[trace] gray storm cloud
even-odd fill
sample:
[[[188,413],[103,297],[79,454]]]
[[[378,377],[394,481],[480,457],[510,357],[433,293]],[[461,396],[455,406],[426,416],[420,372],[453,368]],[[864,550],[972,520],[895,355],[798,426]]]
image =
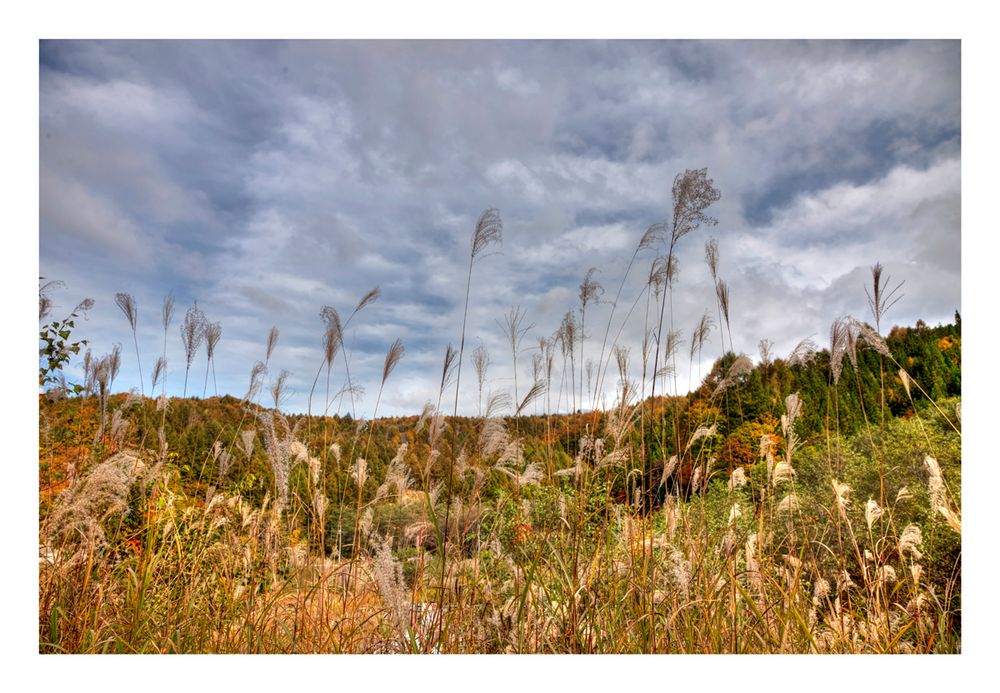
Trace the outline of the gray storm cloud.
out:
[[[184,371],[178,319],[193,301],[223,327],[216,365],[220,391],[241,396],[272,325],[282,330],[273,370],[290,370],[288,410],[302,411],[322,354],[322,306],[334,306],[345,319],[365,292],[378,285],[383,296],[356,316],[346,334],[352,377],[370,390],[359,410],[370,413],[385,350],[399,336],[407,349],[379,405],[381,414],[414,413],[436,393],[445,346],[459,340],[471,232],[481,210],[497,206],[505,223],[502,253],[476,262],[466,344],[490,349],[492,389],[513,388],[511,358],[495,320],[519,304],[535,326],[525,346],[553,333],[564,313],[578,308],[578,285],[592,265],[610,300],[646,227],[669,217],[671,183],[685,169],[707,167],[723,197],[711,210],[720,223],[682,240],[673,319],[685,340],[705,310],[715,315],[714,289],[702,256],[709,235],[720,241],[720,274],[731,287],[734,346],[753,355],[760,338],[771,338],[779,355],[808,335],[822,341],[832,320],[847,313],[865,317],[867,268],[880,260],[906,293],[889,318],[896,323],[947,321],[960,304],[960,45],[958,41],[870,42],[803,41],[483,42],[42,41],[40,53],[40,274],[67,284],[54,298],[68,309],[85,295],[98,302],[80,331],[98,354],[131,336],[112,298],[117,290],[135,294],[139,310],[138,336],[147,374],[163,346],[159,304],[169,291],[177,296],[178,314],[168,336],[169,390],[179,395]],[[641,255],[622,293],[612,330],[640,293],[652,256]],[[611,305],[588,306],[586,357],[596,358]],[[638,360],[644,303],[640,301],[621,338]],[[460,409],[476,412],[476,392],[467,360]],[[124,357],[121,386],[138,385],[134,359]],[[716,331],[704,351],[703,373],[721,348]],[[531,351],[519,357],[519,383],[530,381]],[[343,361],[333,369],[339,389]]]

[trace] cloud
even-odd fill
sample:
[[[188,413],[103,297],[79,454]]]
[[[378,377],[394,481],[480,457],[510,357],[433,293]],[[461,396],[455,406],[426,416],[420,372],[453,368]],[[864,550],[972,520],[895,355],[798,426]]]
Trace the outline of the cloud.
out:
[[[519,304],[536,325],[526,344],[553,333],[564,313],[577,308],[578,285],[590,266],[612,299],[640,237],[650,224],[669,218],[673,176],[686,169],[706,167],[724,196],[712,209],[720,224],[685,238],[678,250],[680,277],[673,308],[674,324],[688,334],[704,310],[715,314],[714,290],[703,261],[704,241],[716,235],[733,297],[733,343],[751,354],[761,336],[775,340],[777,354],[809,334],[825,335],[830,321],[847,311],[863,317],[867,267],[880,260],[907,293],[890,317],[898,322],[947,319],[960,304],[960,44],[956,41],[405,42],[43,41],[40,50],[41,272],[99,300],[85,328],[97,352],[125,338],[112,293],[132,291],[140,306],[140,347],[150,363],[162,348],[159,301],[173,290],[180,314],[195,301],[224,328],[217,371],[220,389],[241,395],[272,324],[283,331],[274,370],[290,369],[288,409],[302,411],[321,355],[321,305],[334,306],[346,320],[363,293],[378,284],[383,296],[353,319],[347,333],[352,378],[370,389],[361,409],[370,413],[385,348],[398,336],[408,348],[379,408],[384,413],[413,413],[435,393],[445,345],[458,343],[462,326],[471,232],[481,210],[495,205],[504,219],[504,245],[474,265],[460,408],[477,409],[468,362],[471,345],[482,343],[494,354],[493,387],[512,387],[512,366],[495,318]],[[642,293],[652,255],[640,253],[626,281],[610,328],[639,359],[647,304]],[[608,302],[588,308],[585,358],[596,358],[613,308]],[[172,391],[183,360],[174,324],[168,334]],[[717,332],[705,350],[702,371],[721,348]],[[530,377],[530,352],[519,359],[519,382]],[[125,358],[122,383],[138,376]]]

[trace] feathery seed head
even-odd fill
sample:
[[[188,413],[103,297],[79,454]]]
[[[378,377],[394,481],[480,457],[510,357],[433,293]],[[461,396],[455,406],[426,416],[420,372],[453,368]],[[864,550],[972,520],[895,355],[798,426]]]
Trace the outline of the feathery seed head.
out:
[[[662,239],[666,231],[667,226],[665,222],[657,222],[650,226],[641,238],[636,250],[636,253],[649,248],[653,247],[656,243]]]
[[[892,358],[892,355],[885,340],[873,329],[867,324],[852,318],[852,326],[859,340],[863,341],[878,352],[881,355],[888,358]]]
[[[324,360],[328,368],[331,366],[334,360],[339,346],[342,340],[342,324],[338,312],[333,308],[329,306],[323,306],[320,312],[320,316],[325,324],[323,339],[323,344]]]
[[[164,356],[160,356],[157,360],[152,373],[152,389],[155,389],[161,377],[166,372],[167,361]]]
[[[887,586],[894,584],[898,578],[895,569],[890,565],[883,565],[878,568],[875,578],[878,585]]]
[[[603,287],[597,282],[592,279],[593,275],[599,271],[596,267],[591,267],[587,272],[583,281],[579,287],[579,297],[584,310],[589,303],[598,300],[604,291]]]
[[[357,313],[367,306],[376,301],[380,297],[381,293],[380,288],[376,286],[364,295],[355,308],[352,315]]]
[[[814,606],[819,606],[824,598],[825,600],[830,593],[831,585],[825,578],[819,577],[814,583],[813,594],[813,598],[812,596]]]
[[[667,480],[675,471],[679,463],[677,455],[672,455],[663,468],[660,481],[658,486],[664,486]]]
[[[279,375],[273,383],[270,391],[271,393],[275,408],[278,409],[283,401],[285,393],[285,383],[290,375],[289,371],[282,369]]]
[[[446,348],[440,386],[440,393],[443,393],[449,385],[454,374],[454,370],[457,365],[456,361],[458,354],[457,350],[449,343]]]
[[[542,395],[546,389],[546,383],[541,380],[537,380],[529,391],[522,400],[520,404],[516,409],[514,415],[519,416],[531,403]]]
[[[165,332],[168,330],[173,318],[175,303],[175,299],[172,293],[171,293],[164,297],[161,315],[162,324]]]
[[[812,361],[815,357],[817,352],[817,344],[810,338],[806,338],[798,343],[789,356],[787,361],[789,366],[798,365],[805,365]]]
[[[197,306],[197,302],[187,311],[181,327],[181,336],[186,355],[187,364],[189,368],[195,355],[205,336],[205,327],[206,321],[204,313]]]
[[[251,457],[253,452],[256,430],[251,429],[241,431],[239,440],[239,444],[241,449],[249,460]]]
[[[920,560],[923,555],[920,550],[922,543],[922,535],[919,525],[911,524],[905,527],[899,539],[898,546],[898,550],[900,557],[905,559],[906,554],[910,554],[915,560]]]
[[[712,398],[716,397],[724,392],[734,385],[739,377],[753,370],[753,366],[752,361],[746,355],[741,354],[730,367],[725,377],[717,386],[712,394]]]
[[[717,430],[717,424],[714,424],[710,427],[699,427],[692,435],[685,447],[685,453],[699,440],[715,435]]]
[[[799,509],[800,506],[798,498],[794,493],[789,493],[783,497],[776,507],[777,512],[782,513],[792,513]]]
[[[386,355],[383,369],[382,380],[383,386],[389,376],[398,363],[405,351],[402,341],[398,337],[390,347]]]
[[[728,482],[728,487],[730,491],[732,491],[747,484],[747,478],[743,467],[739,466],[734,469],[730,475],[730,478]]]
[[[480,389],[481,390],[486,380],[488,368],[490,364],[490,357],[487,349],[484,345],[480,345],[473,351],[472,358],[473,363]]]
[[[718,279],[716,283],[716,293],[720,308],[727,325],[730,321],[730,295],[728,286],[724,280]]]
[[[135,332],[137,320],[137,311],[134,297],[128,293],[115,293],[115,300],[116,303],[126,317],[132,330]]]
[[[358,458],[353,466],[352,465],[349,471],[350,475],[355,481],[359,489],[363,487],[368,477],[367,466],[367,461],[362,458]]]
[[[839,318],[832,323],[830,331],[830,366],[833,377],[834,385],[838,384],[842,372],[844,355],[849,351],[849,332],[845,318]]]
[[[946,494],[942,472],[936,459],[929,455],[925,455],[924,464],[926,470],[928,474],[928,487],[932,509],[937,509],[946,506]]]
[[[221,323],[219,322],[210,323],[206,322],[204,329],[207,355],[209,360],[213,359],[216,346],[221,337],[222,332]]]
[[[714,324],[714,322],[707,312],[704,312],[693,332],[690,348],[690,356],[692,360],[696,352],[700,352],[703,347]]]
[[[472,241],[471,255],[474,260],[486,248],[492,244],[502,244],[502,232],[503,226],[498,210],[494,208],[488,208],[482,213],[477,221]]]
[[[673,207],[673,217],[671,239],[671,246],[675,245],[681,238],[702,225],[716,225],[718,220],[705,214],[706,209],[721,198],[721,194],[714,184],[713,180],[707,177],[707,168],[697,170],[688,170],[676,176],[672,187]]]
[[[709,268],[713,281],[717,281],[718,266],[719,258],[718,241],[714,238],[710,238],[705,245],[705,260]]]
[[[885,513],[874,499],[869,499],[866,504],[865,511],[865,520],[869,531],[871,531],[874,522],[880,518]]]
[[[647,280],[647,286],[653,290],[658,297],[668,282],[668,268],[667,259],[662,256],[657,256],[651,264]]]
[[[849,502],[848,495],[850,491],[850,488],[847,484],[839,482],[835,479],[831,479],[831,483],[838,511],[841,515],[846,518],[846,508]]]
[[[944,518],[949,527],[958,534],[961,534],[961,529],[962,525],[960,515],[958,514],[947,505],[939,505],[937,510]]]
[[[252,367],[250,375],[250,384],[247,392],[243,399],[245,401],[253,400],[261,386],[263,375],[268,371],[264,362],[256,361]]]
[[[272,327],[269,333],[266,345],[265,365],[269,360],[277,344],[279,335],[279,331],[277,327]]]
[[[771,479],[773,487],[785,481],[794,480],[796,473],[790,464],[786,461],[783,460],[778,462],[774,465]]]

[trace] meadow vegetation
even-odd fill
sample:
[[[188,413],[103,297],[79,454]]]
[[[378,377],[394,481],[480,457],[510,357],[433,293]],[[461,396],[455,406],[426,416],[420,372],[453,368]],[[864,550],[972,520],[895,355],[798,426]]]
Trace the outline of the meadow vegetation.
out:
[[[193,305],[180,325],[186,359],[183,397],[166,392],[166,346],[173,322],[173,297],[163,303],[164,348],[146,383],[114,395],[121,354],[83,355],[84,383],[67,384],[61,369],[86,343],[70,341],[82,303],[67,320],[51,320],[50,283],[40,290],[39,507],[39,651],[43,653],[959,653],[961,649],[961,324],[886,328],[888,311],[903,294],[875,264],[866,319],[835,318],[824,349],[808,338],[782,359],[761,339],[756,364],[734,344],[729,322],[741,303],[723,280],[718,242],[704,243],[716,304],[687,335],[672,323],[679,279],[675,250],[687,237],[716,223],[707,213],[720,194],[704,170],[688,170],[674,180],[671,217],[643,234],[612,299],[594,268],[582,273],[578,305],[570,308],[552,335],[538,331],[518,305],[496,320],[510,351],[492,356],[482,346],[466,354],[465,320],[444,355],[438,387],[419,416],[379,418],[378,407],[406,348],[399,339],[389,345],[369,418],[359,417],[362,385],[351,378],[343,334],[381,294],[373,288],[344,319],[330,306],[321,308],[323,354],[304,415],[281,412],[287,372],[271,365],[280,340],[277,328],[267,335],[243,396],[206,397],[216,357],[226,358],[221,328]],[[478,217],[469,248],[464,315],[475,296],[474,268],[500,247],[503,224],[492,208]],[[493,359],[508,359],[522,378],[507,389],[490,389]],[[117,294],[140,364],[144,357],[134,336],[140,313],[131,295]],[[720,335],[719,355],[709,374],[692,373],[713,331]],[[204,344],[203,398],[187,397],[188,377]],[[632,354],[620,341],[627,324],[642,323],[641,353]],[[647,278],[639,295],[623,296],[628,275],[644,266]],[[477,393],[476,416],[459,416],[459,394]],[[592,324],[596,301],[611,303],[607,324]]]

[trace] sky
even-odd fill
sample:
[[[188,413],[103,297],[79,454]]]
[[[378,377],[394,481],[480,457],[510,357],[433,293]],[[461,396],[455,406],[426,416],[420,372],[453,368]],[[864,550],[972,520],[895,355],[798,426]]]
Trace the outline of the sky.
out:
[[[366,388],[355,414],[372,416],[387,348],[398,337],[406,348],[379,401],[378,415],[415,414],[437,397],[445,348],[460,341],[471,237],[481,211],[494,206],[503,220],[503,245],[474,263],[459,405],[462,413],[476,414],[478,395],[469,352],[484,344],[492,358],[486,390],[513,391],[512,357],[498,320],[519,305],[530,325],[518,363],[519,394],[526,392],[536,338],[552,336],[565,312],[579,309],[579,284],[592,266],[606,302],[587,307],[584,358],[597,359],[614,298],[637,244],[649,225],[670,219],[673,178],[684,170],[706,168],[722,198],[708,210],[719,224],[698,229],[680,241],[672,314],[682,340],[678,388],[696,383],[723,349],[717,324],[689,373],[687,340],[703,312],[717,317],[714,285],[704,261],[705,241],[718,239],[720,276],[730,287],[732,345],[757,360],[759,340],[771,339],[775,356],[785,356],[804,337],[825,346],[831,322],[844,314],[866,319],[870,266],[880,261],[903,297],[889,313],[887,324],[947,323],[961,307],[961,50],[959,41],[261,41],[57,41],[40,42],[40,275],[65,284],[52,293],[58,318],[87,296],[96,304],[76,330],[98,357],[122,343],[122,367],[116,390],[140,386],[130,327],[113,299],[116,292],[132,293],[138,307],[138,344],[145,384],[163,347],[162,300],[172,292],[177,307],[167,335],[168,395],[182,394],[185,359],[179,324],[193,302],[222,327],[215,368],[218,392],[243,396],[272,326],[281,332],[267,382],[288,369],[286,411],[302,411],[322,356],[322,306],[333,306],[345,320],[363,295],[377,285],[382,296],[355,316],[345,334],[352,379]],[[612,336],[643,287],[654,253],[639,254],[614,313]],[[642,301],[621,334],[638,376],[643,328]],[[188,394],[215,393],[202,350],[192,363]],[[334,392],[344,383],[343,353],[331,373]],[[604,403],[613,402],[614,378],[607,378]]]

